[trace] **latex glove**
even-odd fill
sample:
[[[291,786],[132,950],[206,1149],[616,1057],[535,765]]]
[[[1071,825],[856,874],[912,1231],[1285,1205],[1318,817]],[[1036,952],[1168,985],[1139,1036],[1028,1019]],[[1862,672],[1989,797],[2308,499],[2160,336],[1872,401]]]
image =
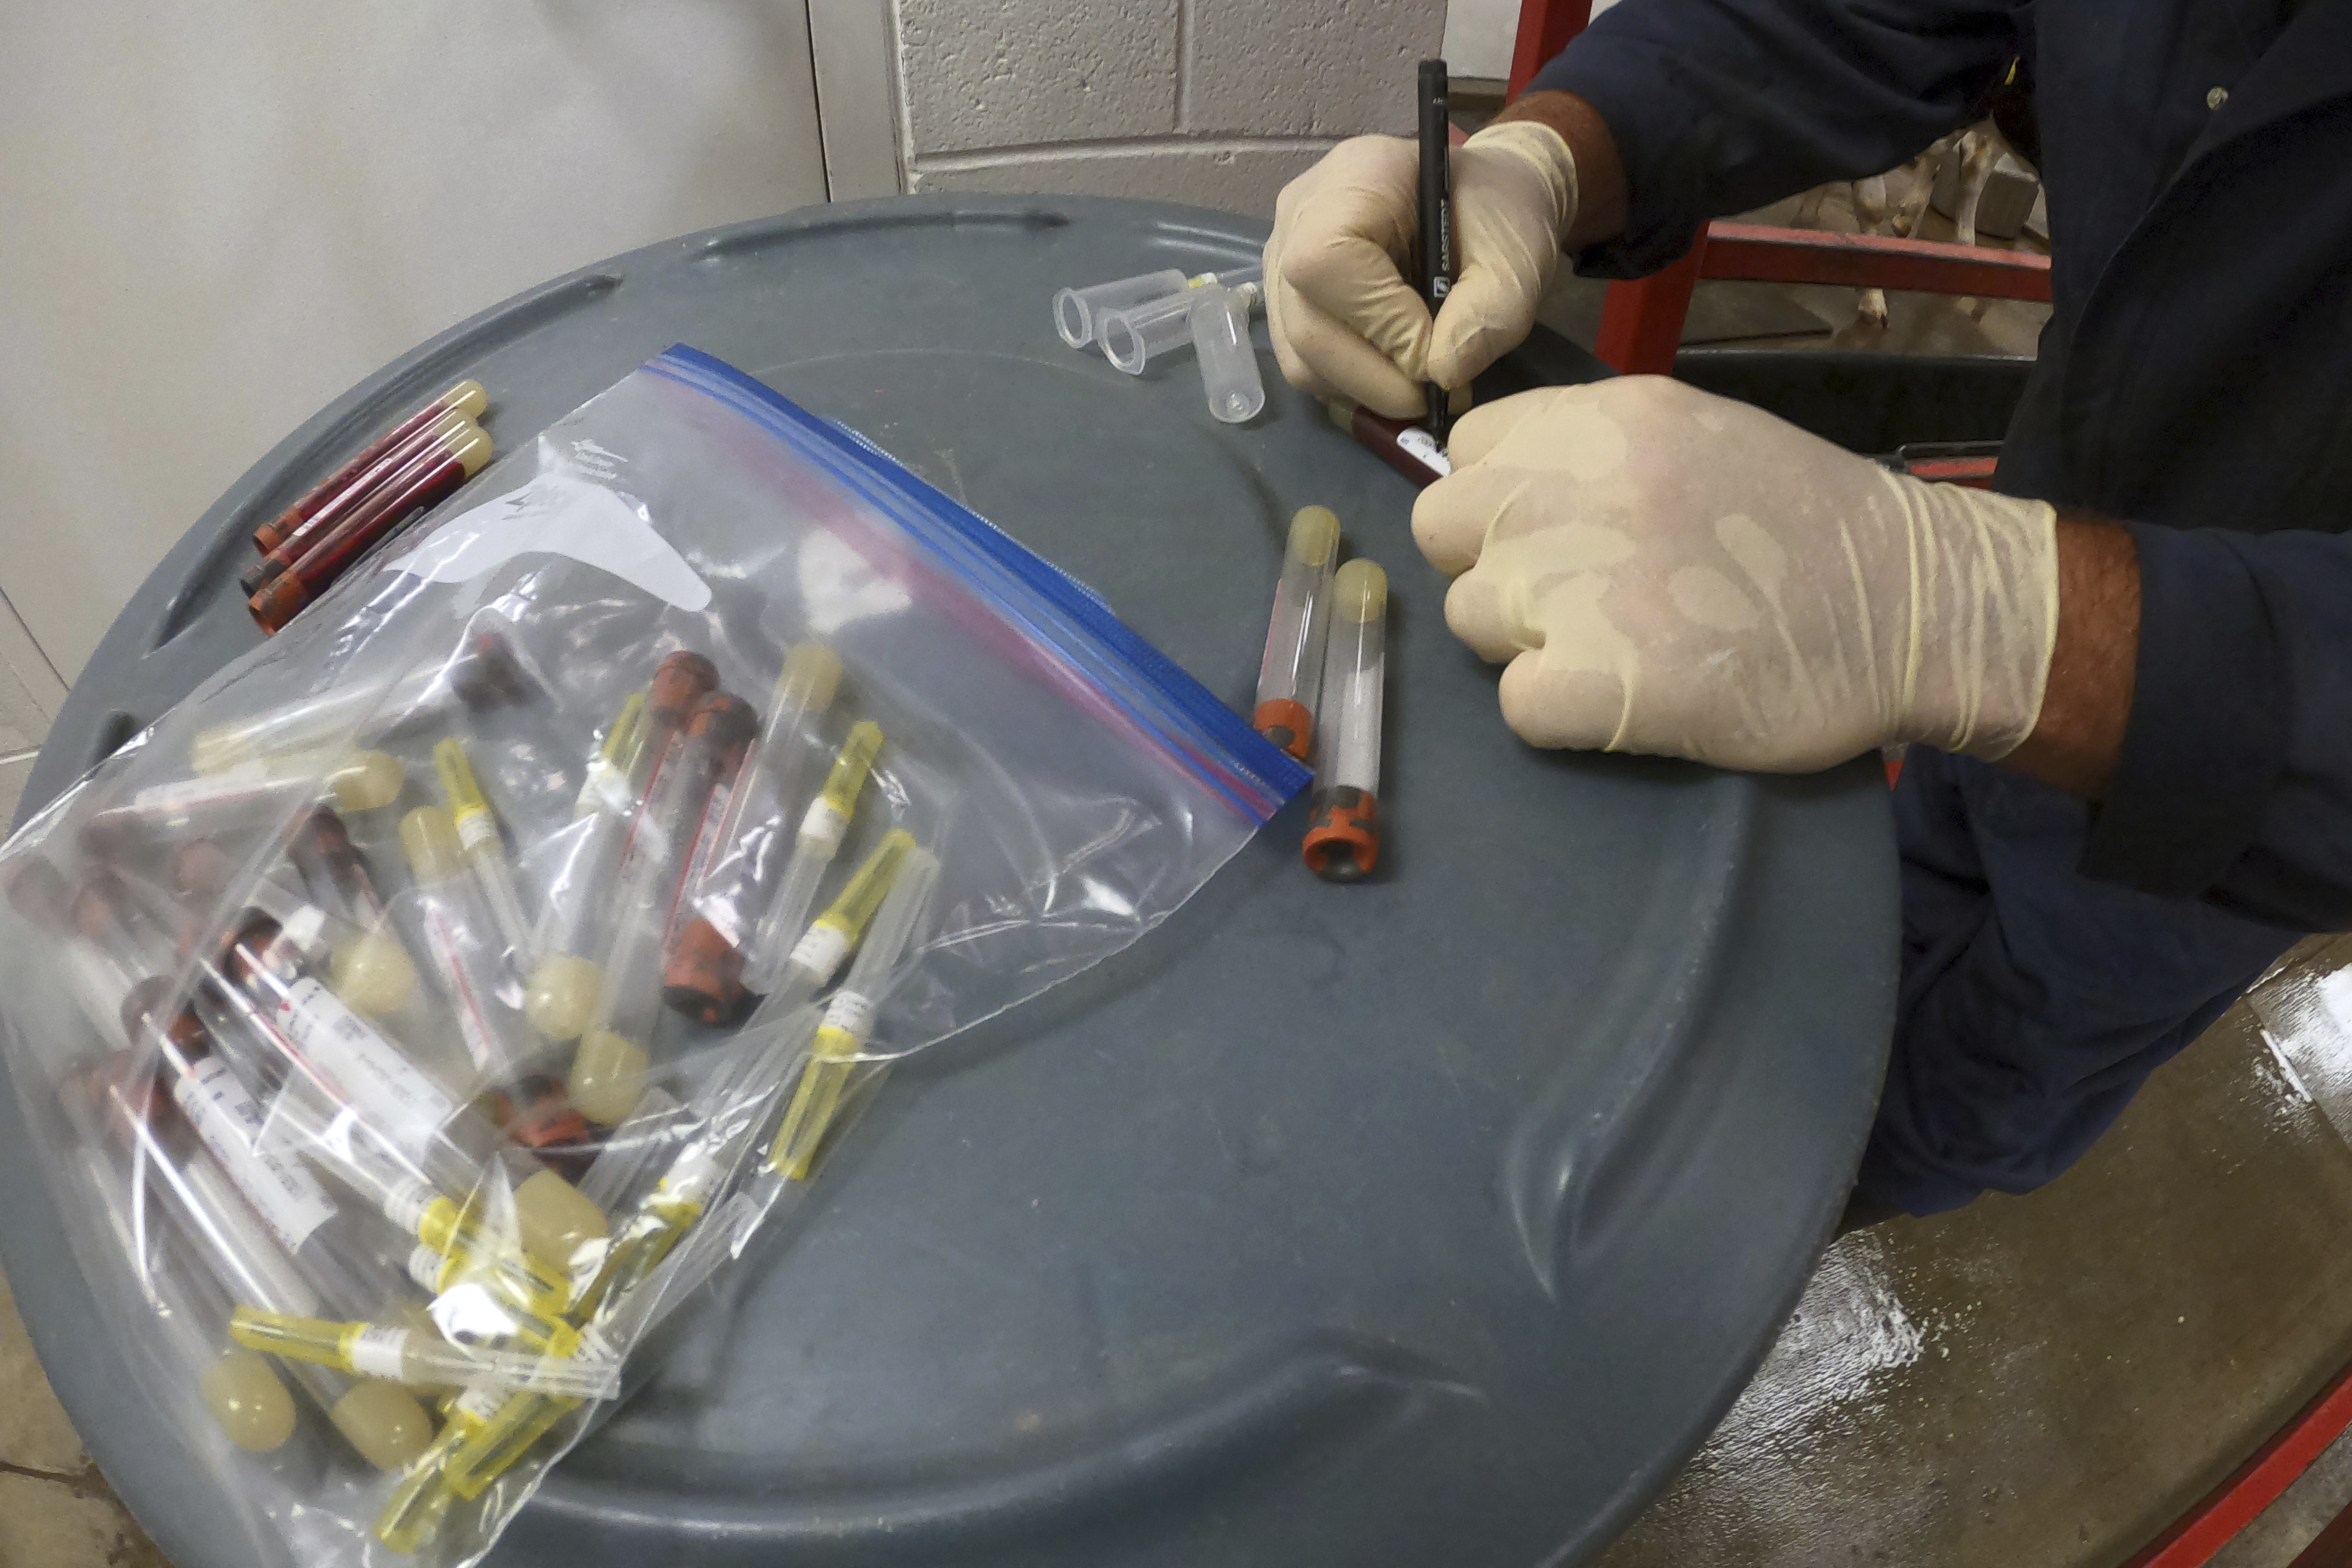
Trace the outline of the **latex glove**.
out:
[[[1488,661],[1509,661],[1499,685],[1505,720],[1531,744],[1680,756],[1738,769],[1818,770],[1888,742],[1917,741],[1993,759],[2030,735],[2039,716],[2057,623],[2055,515],[2050,505],[1898,476],[1755,409],[1653,376],[1521,393],[1468,413],[1453,430],[1453,474],[1422,493],[1412,519],[1419,546],[1439,570],[1458,575],[1445,600],[1449,627]]]
[[[1526,337],[1559,260],[1560,244],[1576,211],[1576,170],[1565,141],[1548,125],[1521,120],[1486,128],[1452,152],[1456,278],[1434,321],[1408,277],[1417,270],[1418,146],[1397,137],[1360,137],[1343,142],[1281,192],[1264,261],[1270,333],[1283,373],[1292,384],[1317,396],[1341,394],[1394,417],[1416,418],[1425,411],[1425,382],[1458,389]]]

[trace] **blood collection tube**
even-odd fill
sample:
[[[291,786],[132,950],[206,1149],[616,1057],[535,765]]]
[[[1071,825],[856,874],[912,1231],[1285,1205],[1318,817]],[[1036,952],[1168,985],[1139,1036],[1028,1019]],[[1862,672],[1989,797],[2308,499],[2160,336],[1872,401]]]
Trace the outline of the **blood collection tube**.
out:
[[[664,966],[665,996],[671,1006],[705,1023],[730,1022],[742,1010],[742,946],[757,928],[784,867],[784,823],[799,794],[814,722],[829,707],[838,688],[842,667],[837,654],[821,643],[804,643],[787,651],[761,737],[736,772],[732,785],[704,831],[688,897]]]
[[[318,906],[297,883],[274,873],[263,875],[244,890],[247,903],[277,919],[285,936],[299,946],[306,962],[331,967],[336,953],[352,947],[363,935]],[[168,884],[185,907],[200,909],[225,900],[235,886],[241,868],[215,840],[194,838],[179,845],[164,862]]]
[[[583,1294],[579,1310],[583,1315],[603,1310],[646,1279],[699,1218],[742,1149],[764,1124],[792,1062],[809,1043],[818,1020],[812,1015],[797,1029],[783,1024],[746,1058],[711,1074],[688,1107],[688,1121],[697,1128],[617,1231],[595,1280]],[[798,944],[783,969],[783,978],[755,1012],[746,1032],[755,1039],[764,1023],[789,1019],[828,983],[889,894],[916,842],[909,833],[896,830],[886,836]]]
[[[357,1321],[341,1322],[239,1306],[231,1314],[228,1333],[236,1344],[285,1360],[312,1364],[356,1376],[413,1385],[463,1387],[484,1382],[507,1388],[565,1394],[583,1398],[608,1396],[617,1391],[616,1367],[611,1362],[509,1349],[462,1349],[409,1325]]]
[[[395,932],[365,857],[352,841],[346,824],[337,813],[322,809],[311,812],[294,831],[286,852],[316,903],[354,936],[333,951],[328,975],[334,991],[347,1004],[363,1013],[380,1018],[405,1008],[417,992],[415,962]],[[303,933],[289,933],[299,943]]]
[[[293,755],[356,739],[374,739],[432,723],[444,723],[459,712],[480,714],[536,700],[544,693],[500,632],[487,631],[472,634],[455,653],[404,671],[355,678],[244,719],[209,727],[193,737],[190,766],[198,773],[216,773],[271,755]]]
[[[403,821],[399,835],[412,873],[417,922],[428,956],[473,1064],[493,1092],[494,1113],[509,1137],[553,1164],[576,1160],[583,1169],[588,1156],[578,1152],[592,1135],[586,1121],[566,1103],[562,1086],[535,1065],[541,1050],[525,1019],[499,1001],[495,991],[500,953],[480,909],[479,886],[468,873],[463,847],[449,812],[436,805],[414,809]]]
[[[6,892],[18,912],[79,938],[62,950],[63,977],[100,1038],[153,1051],[158,1076],[183,1121],[281,1246],[339,1302],[355,1310],[373,1311],[399,1291],[388,1275],[369,1272],[337,1245],[333,1231],[339,1210],[309,1171],[291,1156],[262,1144],[262,1111],[194,1015],[184,1007],[170,1007],[172,986],[166,973],[177,958],[170,936],[136,908],[130,888],[110,872],[93,870],[71,891],[49,862],[31,855],[11,863]]]
[[[1380,842],[1375,813],[1381,754],[1387,582],[1381,569],[1370,560],[1354,559],[1340,568],[1334,582],[1332,623],[1325,662],[1323,716],[1318,738],[1312,814],[1301,852],[1307,866],[1325,880],[1351,883],[1371,873],[1377,862]]]
[[[164,852],[191,837],[274,831],[308,800],[327,799],[344,810],[361,812],[381,809],[398,797],[405,773],[398,760],[381,751],[365,749],[311,768],[299,758],[256,759],[231,770],[142,788],[121,803],[95,811],[79,829],[79,842],[92,856],[113,860]]]
[[[572,1103],[593,1121],[608,1125],[623,1122],[641,1096],[654,1029],[662,1010],[666,939],[692,861],[697,833],[717,786],[740,765],[759,722],[747,704],[730,694],[713,691],[699,699],[683,733],[647,785],[614,892],[614,934],[601,967],[602,985],[596,1010],[580,1041],[567,1083]]]
[[[744,984],[762,996],[772,994],[785,978],[821,883],[845,836],[859,795],[884,743],[883,731],[870,720],[854,726],[836,757],[820,792],[802,818],[793,851],[781,883],[746,950]]]
[[[238,1197],[234,1186],[194,1140],[181,1141],[168,1122],[160,1124],[151,1092],[119,1056],[98,1069],[85,1086],[100,1098],[111,1128],[130,1145],[131,1169],[142,1173],[174,1233],[184,1239],[233,1301],[300,1315],[316,1315],[320,1301],[308,1279]],[[386,1384],[354,1381],[321,1366],[288,1367],[290,1378],[314,1400],[362,1459],[383,1470],[400,1470],[424,1452],[434,1433],[431,1420],[408,1395]],[[209,1379],[202,1392],[223,1425],[249,1420],[233,1403],[255,1388],[251,1376],[238,1374],[228,1379]]]
[[[459,1202],[459,1213],[447,1225],[432,1225],[426,1202],[408,1226],[429,1243],[449,1244],[468,1226],[489,1225],[516,1238],[522,1249],[559,1268],[567,1267],[579,1248],[604,1239],[604,1216],[552,1170],[538,1168],[509,1193],[501,1183],[483,1180],[498,1140],[456,1098],[349,1008],[305,966],[269,917],[250,910],[224,944],[218,966],[227,986],[249,1002],[290,1066],[331,1103],[353,1113],[359,1126],[420,1169],[441,1197]]]
[[[595,956],[619,873],[644,800],[656,786],[666,758],[696,702],[717,687],[717,669],[700,655],[680,652],[665,658],[646,692],[633,695],[600,740],[575,805],[573,841],[557,873],[551,879],[534,946],[540,956],[526,990],[525,1011],[543,1037],[555,1043],[580,1037],[597,1009],[604,975]]]
[[[368,444],[333,474],[304,495],[283,512],[257,528],[254,536],[255,549],[266,554],[296,528],[351,488],[393,452],[451,413],[478,419],[488,407],[487,392],[479,382],[469,379],[454,385]]]
[[[457,489],[488,462],[492,451],[490,438],[477,426],[455,444],[419,453],[357,506],[333,528],[303,550],[299,558],[263,583],[248,601],[248,611],[266,632],[273,633],[327,589],[366,549],[404,524],[413,514],[438,504]]]
[[[896,969],[927,911],[940,869],[937,859],[919,846],[908,850],[843,984],[828,1002],[807,1063],[770,1151],[769,1168],[789,1180],[805,1180],[838,1109],[842,1094],[871,1033],[877,1014]]]
[[[459,845],[508,951],[514,972],[526,977],[531,969],[531,929],[523,914],[499,827],[475,778],[462,743],[453,736],[436,743],[434,756]]]
[[[261,545],[262,538],[274,530],[275,523],[263,525],[253,537],[263,554],[239,574],[239,587],[249,596],[299,558],[310,545],[324,536],[425,453],[453,447],[478,427],[470,414],[453,409],[439,413],[375,460],[310,515],[278,533],[270,544]]]
[[[1312,506],[1300,509],[1292,519],[1258,678],[1253,727],[1267,739],[1303,762],[1311,755],[1317,704],[1321,687],[1331,587],[1340,537],[1339,518],[1328,507]]]
[[[1449,455],[1434,435],[1417,423],[1383,415],[1346,399],[1326,398],[1323,404],[1331,422],[1415,486],[1423,487],[1452,473]]]

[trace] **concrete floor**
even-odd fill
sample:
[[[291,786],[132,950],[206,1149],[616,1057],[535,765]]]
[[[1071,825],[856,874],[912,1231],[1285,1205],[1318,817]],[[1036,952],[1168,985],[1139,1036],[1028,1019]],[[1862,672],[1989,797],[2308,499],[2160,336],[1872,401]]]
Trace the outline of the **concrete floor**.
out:
[[[2352,1224],[2352,1030],[2344,1031],[2339,1073],[2289,1047],[2292,1076],[2265,1044],[2253,1009],[2242,1004],[2158,1077],[2091,1156],[2053,1186],[2021,1199],[1993,1198],[1935,1221],[1895,1220],[1835,1245],[1755,1381],[1680,1476],[1604,1559],[1605,1568],[1792,1568],[1840,1562],[1982,1568],[2118,1564],[2229,1471],[2352,1355],[2352,1253],[2332,1246]],[[0,1281],[0,1568],[169,1568],[91,1465],[45,1382]],[[2003,301],[1976,314],[1950,301],[1897,295],[1885,331],[1855,327],[1853,291],[1708,283],[1693,309],[1691,339],[1914,351],[2031,353],[2044,311]],[[2352,1497],[2352,1441],[2341,1442],[2216,1562],[2224,1568],[2282,1568]],[[0,601],[0,820],[9,813],[61,690]],[[1601,288],[1568,278],[1546,305],[1546,320],[1589,343]],[[2270,996],[2275,1000],[2352,964],[2352,944],[2308,945]],[[1830,226],[1850,227],[1840,198],[1829,207]]]

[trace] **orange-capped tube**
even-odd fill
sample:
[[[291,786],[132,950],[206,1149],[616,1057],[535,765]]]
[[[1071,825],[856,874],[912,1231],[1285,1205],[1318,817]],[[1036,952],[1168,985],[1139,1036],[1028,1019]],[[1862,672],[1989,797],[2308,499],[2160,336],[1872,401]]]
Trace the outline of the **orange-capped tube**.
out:
[[[1316,709],[1322,684],[1329,597],[1339,541],[1339,520],[1330,509],[1312,505],[1296,513],[1291,524],[1258,681],[1253,727],[1272,742],[1302,761],[1310,756]]]
[[[1353,882],[1371,873],[1378,860],[1379,840],[1375,813],[1381,753],[1387,581],[1380,566],[1359,559],[1339,569],[1333,585],[1332,622],[1323,674],[1324,712],[1318,738],[1312,817],[1302,848],[1307,865],[1318,875],[1334,882]]]

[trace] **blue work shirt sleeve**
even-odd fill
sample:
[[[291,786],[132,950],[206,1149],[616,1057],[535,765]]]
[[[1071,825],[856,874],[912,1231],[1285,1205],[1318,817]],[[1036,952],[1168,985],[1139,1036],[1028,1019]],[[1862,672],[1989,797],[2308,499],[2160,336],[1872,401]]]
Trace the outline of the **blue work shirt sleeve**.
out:
[[[1580,273],[1635,277],[1656,270],[1685,254],[1704,222],[1762,205],[1831,180],[1861,178],[1895,167],[1941,135],[1979,119],[2007,64],[2021,50],[2009,6],[1958,0],[1628,0],[1611,8],[1537,75],[1529,89],[1572,91],[1593,104],[1611,131],[1628,176],[1629,214],[1622,237],[1585,250],[1575,261]]]
[[[2094,817],[2082,866],[2084,873],[2160,894],[2201,898],[2248,917],[2301,931],[2352,929],[2352,537],[2295,531],[2263,535],[2131,525],[2139,555],[2142,610],[2133,708],[2116,772]]]

